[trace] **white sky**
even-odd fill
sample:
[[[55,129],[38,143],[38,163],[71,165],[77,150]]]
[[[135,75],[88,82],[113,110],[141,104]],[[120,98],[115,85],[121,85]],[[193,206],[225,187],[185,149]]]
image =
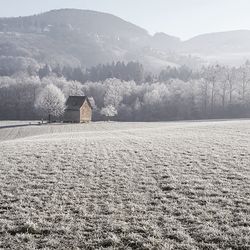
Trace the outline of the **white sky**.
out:
[[[68,8],[88,9],[111,13],[146,29],[152,34],[156,32],[164,32],[168,34],[177,36],[183,39],[187,39],[196,35],[213,32],[222,31],[242,29],[250,29],[250,0],[0,0],[0,17],[30,15],[39,13],[53,9]]]

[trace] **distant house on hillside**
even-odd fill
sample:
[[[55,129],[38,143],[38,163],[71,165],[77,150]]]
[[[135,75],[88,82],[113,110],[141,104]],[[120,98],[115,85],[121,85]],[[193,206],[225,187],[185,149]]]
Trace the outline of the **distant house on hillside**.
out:
[[[65,112],[63,121],[66,122],[78,123],[85,122],[90,122],[92,118],[92,107],[88,97],[84,96],[69,96],[69,98],[67,99]]]

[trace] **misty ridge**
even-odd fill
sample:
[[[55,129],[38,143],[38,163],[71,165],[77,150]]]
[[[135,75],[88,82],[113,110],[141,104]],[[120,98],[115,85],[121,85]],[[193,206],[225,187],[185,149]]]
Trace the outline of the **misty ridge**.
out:
[[[36,99],[45,87],[52,84],[61,91],[66,98],[71,95],[86,95],[91,98],[94,109],[94,120],[102,120],[106,116],[115,120],[126,121],[152,121],[186,119],[229,118],[250,117],[250,65],[248,59],[250,55],[250,31],[246,30],[216,33],[201,35],[185,41],[163,33],[149,34],[146,30],[113,15],[87,10],[63,9],[55,10],[34,16],[11,18],[0,18],[0,119],[37,119],[44,115],[35,108]]]

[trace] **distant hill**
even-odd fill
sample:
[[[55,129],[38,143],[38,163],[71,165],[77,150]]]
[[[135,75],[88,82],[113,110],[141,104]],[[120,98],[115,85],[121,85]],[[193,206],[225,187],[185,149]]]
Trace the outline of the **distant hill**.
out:
[[[174,37],[166,34],[164,33],[157,33],[152,37],[151,41],[151,45],[155,48],[165,51],[175,51],[179,49],[180,49],[181,45],[182,45],[181,41],[178,37]]]
[[[25,17],[7,18],[0,18],[0,56],[11,57],[24,57],[36,60],[38,64],[48,63],[54,66],[59,64],[62,65],[89,67],[114,61],[138,61],[144,65],[147,70],[158,71],[167,66],[179,66],[183,64],[195,67],[207,61],[213,62],[217,61],[230,64],[242,62],[250,57],[250,31],[235,31],[201,35],[193,38],[187,41],[182,41],[178,38],[162,33],[157,33],[153,36],[149,35],[146,30],[113,15],[89,10],[63,9],[61,10],[55,10],[37,15]]]
[[[0,19],[0,44],[5,47],[9,48],[11,54],[18,52],[18,55],[30,55],[39,61],[48,61],[54,63],[63,62],[61,63],[78,64],[80,63],[86,66],[96,65],[98,63],[108,62],[120,59],[121,55],[125,53],[128,48],[130,41],[141,39],[148,36],[146,31],[138,27],[112,15],[92,11],[78,10],[57,10],[38,15],[26,17],[14,18],[4,18]]]
[[[239,53],[250,52],[250,30],[240,30],[236,31],[220,32],[217,33],[205,34],[197,36],[183,43],[183,49],[191,53],[199,53],[208,55],[212,53]]]
[[[34,16],[11,18],[0,18],[0,55],[9,56],[21,56],[34,58],[40,63],[48,63],[54,65],[60,64],[79,65],[86,67],[94,66],[100,63],[105,63],[115,61],[140,61],[147,69],[158,69],[168,66],[166,65],[176,66],[180,65],[183,58],[173,54],[174,44],[176,40],[169,36],[169,41],[166,45],[171,44],[171,55],[168,50],[162,49],[163,45],[168,39],[166,36],[162,41],[160,35],[150,36],[147,31],[137,26],[112,15],[88,10],[63,9],[61,10],[55,10]]]
[[[235,30],[237,31],[220,32],[200,35],[182,43],[181,52],[187,53],[199,56],[205,58],[210,61],[216,61],[228,64],[238,64],[243,62],[250,58],[250,30]]]

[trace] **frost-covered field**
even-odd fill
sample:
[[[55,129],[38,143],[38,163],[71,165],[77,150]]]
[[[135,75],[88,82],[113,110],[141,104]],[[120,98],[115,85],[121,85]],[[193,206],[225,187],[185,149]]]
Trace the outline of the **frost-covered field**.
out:
[[[0,249],[159,249],[250,249],[250,121],[205,122],[155,123],[101,123],[66,125],[61,124],[0,129]]]

